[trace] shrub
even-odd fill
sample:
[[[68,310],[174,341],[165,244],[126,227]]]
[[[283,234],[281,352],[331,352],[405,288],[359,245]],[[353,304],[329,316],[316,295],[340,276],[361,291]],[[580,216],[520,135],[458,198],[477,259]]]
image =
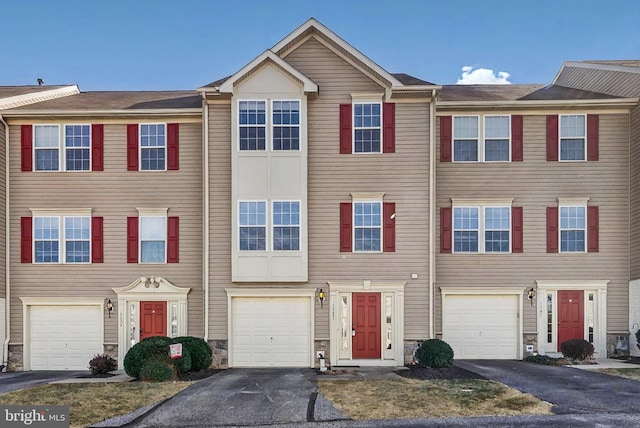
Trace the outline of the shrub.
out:
[[[567,358],[574,360],[582,361],[593,356],[594,350],[595,350],[593,345],[587,341],[583,339],[571,339],[562,343],[560,347],[562,354]]]
[[[639,349],[640,349],[640,329],[635,333],[636,339],[636,344]]]
[[[139,379],[147,381],[153,381],[160,382],[175,378],[175,371],[174,367],[164,360],[153,358],[144,362],[140,370]]]
[[[169,356],[168,360],[175,366],[180,373],[184,373],[188,372],[192,370],[192,358],[189,349],[183,345],[182,350],[182,358],[171,359]]]
[[[452,367],[453,365],[454,353],[451,347],[444,341],[437,339],[432,339],[422,342],[415,353],[415,357],[420,366],[437,368]]]
[[[205,370],[209,368],[212,362],[212,349],[203,339],[189,336],[185,336],[181,337],[177,337],[172,340],[173,343],[183,343],[183,354],[186,347],[190,355],[191,359],[191,370],[196,371]]]
[[[152,359],[170,362],[169,351],[169,345],[171,342],[171,338],[167,337],[157,336],[153,337],[147,338],[134,345],[127,353],[124,359],[124,367],[125,371],[128,375],[136,378],[140,378],[140,371],[145,362]]]
[[[117,361],[112,357],[108,355],[104,354],[98,354],[91,359],[89,363],[89,368],[92,375],[103,375],[115,370],[117,370]]]
[[[567,361],[563,358],[555,358],[545,355],[534,355],[530,356],[524,357],[524,361],[539,364],[546,365],[559,366],[566,365]]]

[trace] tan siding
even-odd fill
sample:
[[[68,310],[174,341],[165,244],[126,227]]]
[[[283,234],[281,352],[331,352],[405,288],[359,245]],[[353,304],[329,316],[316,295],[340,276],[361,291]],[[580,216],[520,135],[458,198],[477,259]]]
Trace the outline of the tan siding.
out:
[[[630,117],[630,156],[631,170],[630,174],[631,192],[630,198],[631,210],[631,229],[630,240],[631,244],[630,261],[630,280],[634,280],[640,278],[640,183],[640,106],[636,106],[632,111]],[[640,95],[640,88],[637,93]]]
[[[600,114],[600,160],[596,162],[563,163],[546,161],[545,116],[524,116],[524,162],[484,164],[437,163],[437,207],[450,206],[450,198],[495,198],[514,197],[513,206],[523,206],[524,218],[524,254],[437,254],[437,286],[463,286],[467,287],[508,286],[520,287],[524,290],[535,286],[535,280],[606,279],[611,281],[608,287],[608,331],[626,331],[628,320],[628,237],[629,211],[628,114]],[[546,254],[546,206],[557,206],[557,197],[590,197],[589,204],[600,206],[600,249],[598,253],[574,254]],[[525,296],[524,315],[524,332],[535,332],[535,306],[528,306]],[[436,243],[440,238],[438,215]],[[440,331],[441,325],[439,320],[436,327]]]
[[[6,168],[6,152],[5,148],[6,144],[6,130],[3,124],[0,122],[0,248],[5,248],[6,236],[6,195],[5,191],[6,187],[6,176],[5,172]],[[0,296],[4,299],[6,288],[6,249],[0,252]]]
[[[617,71],[592,69],[588,68],[574,67],[565,67],[555,83],[561,86],[576,88],[595,92],[599,92],[624,97],[636,97],[640,96],[640,74]]]
[[[163,172],[130,172],[126,170],[126,125],[104,125],[105,167],[103,172],[73,173],[20,172],[20,126],[10,126],[11,152],[11,245],[14,250],[11,255],[12,283],[12,343],[20,343],[22,339],[22,304],[18,297],[76,297],[116,299],[112,288],[127,286],[140,276],[162,276],[177,286],[191,288],[188,298],[189,312],[189,334],[199,336],[203,335],[202,290],[202,196],[201,125],[197,123],[182,123],[180,127],[180,170]],[[62,209],[67,208],[92,208],[94,216],[104,216],[104,263],[88,265],[37,265],[20,263],[20,216],[31,216],[30,208],[51,208]],[[126,264],[126,216],[137,216],[136,207],[167,207],[171,216],[180,216],[180,263],[160,265]],[[117,343],[117,315],[110,318],[105,317],[105,343]]]

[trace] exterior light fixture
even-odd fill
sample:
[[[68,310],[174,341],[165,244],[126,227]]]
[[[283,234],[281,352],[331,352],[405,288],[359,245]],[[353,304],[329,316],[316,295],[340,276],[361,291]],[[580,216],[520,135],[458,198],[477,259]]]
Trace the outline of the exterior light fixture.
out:
[[[323,308],[323,303],[325,299],[325,294],[323,290],[324,289],[320,289],[318,293],[318,298],[321,304],[321,308]]]
[[[110,299],[108,299],[107,302],[106,306],[107,308],[109,319],[111,316],[111,312],[114,310],[113,305]]]
[[[527,296],[530,302],[531,306],[533,305],[533,300],[536,295],[535,289],[533,287],[531,288],[530,288],[528,292],[528,296]]]

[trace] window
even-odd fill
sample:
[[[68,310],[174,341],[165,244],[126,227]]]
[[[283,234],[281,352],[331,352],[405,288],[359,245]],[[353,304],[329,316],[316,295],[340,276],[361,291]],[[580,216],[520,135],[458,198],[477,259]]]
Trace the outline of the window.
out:
[[[510,241],[509,237],[511,228],[510,221],[510,215],[511,209],[508,207],[485,207],[484,210],[485,216],[484,220],[485,248],[485,253],[502,252],[509,252],[510,245]]]
[[[91,240],[90,233],[90,217],[64,217],[65,248],[65,259],[66,263],[89,263],[90,259],[90,244]]]
[[[486,162],[505,161],[509,161],[510,155],[510,120],[509,116],[484,116],[485,123],[484,134],[484,159]]]
[[[239,101],[239,148],[241,151],[258,150],[266,150],[266,101]]]
[[[35,263],[59,263],[59,258],[60,237],[59,230],[59,217],[35,217],[34,225]]]
[[[167,223],[167,216],[139,216],[140,232],[139,236],[140,242],[140,263],[165,263],[166,259]]]
[[[90,263],[91,228],[91,218],[86,216],[71,216],[67,217],[51,216],[36,216],[33,221],[34,227],[34,247],[35,263],[60,263],[62,259],[64,263]],[[61,234],[61,227],[64,232]]]
[[[59,171],[59,125],[34,125],[34,139],[35,157],[36,171]]]
[[[90,137],[91,127],[88,125],[65,125],[65,147],[66,171],[90,171],[90,149],[91,141]]]
[[[582,161],[586,160],[585,155],[586,136],[585,115],[560,115],[560,161]]]
[[[479,136],[478,125],[478,116],[454,116],[453,125],[453,143],[454,153],[453,160],[457,162],[474,162],[478,161],[478,140]]]
[[[166,129],[165,124],[140,124],[140,156],[141,160],[140,167],[140,171],[162,171],[166,170]]]
[[[586,220],[586,206],[560,206],[560,252],[585,252]]]
[[[502,116],[483,116],[484,128],[480,128],[480,116],[453,116],[453,162],[500,162],[509,161],[511,156],[511,125],[512,117],[504,115]]]
[[[470,207],[456,207],[454,210],[454,252],[469,252],[474,253],[478,252],[479,214],[479,209]]]
[[[91,168],[90,164],[91,150],[91,125],[64,125],[62,128],[65,134],[61,140],[60,135],[60,125],[36,125],[33,127],[34,135],[35,167],[36,171],[89,171]],[[64,141],[64,151],[60,147],[60,141]]]
[[[353,153],[381,153],[381,103],[353,103],[354,144]]]
[[[262,201],[241,201],[239,204],[239,249],[242,251],[266,251],[266,202]]]
[[[453,214],[453,228],[454,252],[459,253],[509,253],[511,249],[511,207],[497,206],[487,206],[483,207],[454,207]],[[485,239],[480,239],[481,235]]]
[[[354,236],[355,252],[380,252],[382,243],[382,204],[379,202],[354,202]]]
[[[273,247],[274,251],[296,251],[300,250],[300,202],[277,201],[273,203]]]
[[[273,143],[273,151],[288,150],[299,150],[300,146],[300,110],[299,101],[273,101],[272,105]]]

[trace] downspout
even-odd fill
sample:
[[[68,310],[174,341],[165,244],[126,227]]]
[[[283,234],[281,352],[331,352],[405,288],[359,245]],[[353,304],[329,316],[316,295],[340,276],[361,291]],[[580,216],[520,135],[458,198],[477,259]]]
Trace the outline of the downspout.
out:
[[[435,330],[434,326],[435,314],[435,310],[434,306],[435,298],[434,292],[436,279],[435,254],[435,226],[436,196],[436,162],[435,157],[436,153],[435,146],[435,138],[436,128],[435,124],[436,110],[436,90],[433,88],[430,106],[429,158],[429,257],[429,338],[435,338]]]
[[[203,205],[203,276],[204,298],[204,335],[203,339],[208,343],[209,329],[209,262],[210,245],[209,228],[209,211],[210,207],[209,176],[209,110],[206,98],[206,94],[202,92],[203,102],[203,194],[204,192]]]
[[[9,126],[0,114],[0,123],[4,124],[5,132],[5,294],[5,315],[6,319],[5,324],[6,333],[3,345],[3,360],[2,364],[4,365],[3,371],[6,371],[8,366],[8,350],[10,339],[10,251],[10,225],[9,216],[10,210],[9,187]]]

